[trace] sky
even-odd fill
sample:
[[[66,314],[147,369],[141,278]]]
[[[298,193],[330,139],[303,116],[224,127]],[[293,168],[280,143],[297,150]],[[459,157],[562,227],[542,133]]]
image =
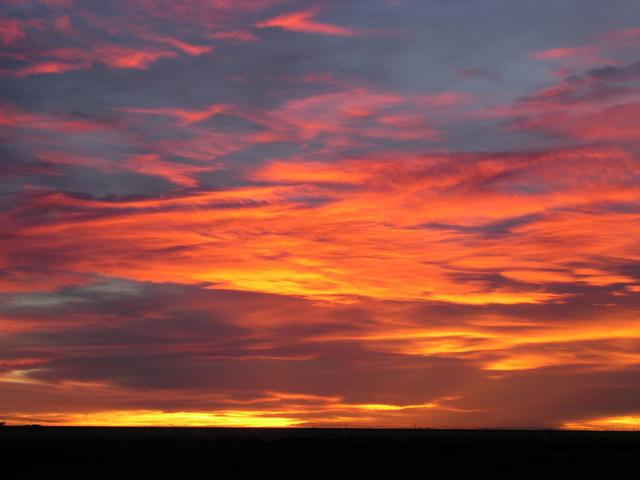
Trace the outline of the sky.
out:
[[[0,420],[17,424],[72,425],[361,426],[640,428],[640,3],[635,0],[309,0],[4,0],[0,6]]]

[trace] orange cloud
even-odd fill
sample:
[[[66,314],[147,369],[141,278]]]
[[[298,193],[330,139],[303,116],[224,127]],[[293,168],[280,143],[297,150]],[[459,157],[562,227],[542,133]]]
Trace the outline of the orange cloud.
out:
[[[616,183],[629,173],[627,158],[610,153],[574,152],[567,152],[521,160],[488,158],[478,162],[438,158],[338,163],[334,165],[274,163],[255,173],[253,179],[277,185],[239,188],[150,202],[101,203],[52,196],[42,198],[54,210],[65,204],[78,211],[105,210],[113,212],[107,216],[28,227],[14,231],[20,243],[4,242],[7,254],[28,243],[39,249],[69,250],[80,232],[95,232],[96,243],[86,242],[88,261],[74,260],[66,267],[78,273],[100,272],[106,275],[158,282],[196,283],[207,282],[216,287],[333,299],[363,296],[403,300],[424,300],[471,304],[537,303],[563,300],[563,296],[545,290],[545,285],[571,279],[597,285],[628,283],[632,280],[602,267],[615,250],[617,259],[639,260],[633,238],[621,234],[625,224],[636,220],[635,213],[563,212],[563,208],[637,200],[638,188]],[[559,172],[591,154],[591,170],[585,169],[547,193],[516,195],[492,179],[507,176],[527,182],[550,171]],[[194,186],[192,175],[212,167],[173,164],[150,156],[133,159],[130,167],[142,173],[163,176],[182,186]],[[483,235],[483,229],[512,218],[538,216],[509,230],[510,248],[504,251],[504,236]],[[574,265],[588,258],[604,259],[590,265],[598,274],[576,273]],[[482,272],[506,272],[502,286],[483,279]],[[135,255],[117,261],[108,251],[124,246]],[[159,263],[147,261],[156,252],[178,249]],[[601,172],[597,183],[587,183],[593,172]],[[554,270],[554,276],[537,274],[545,270]]]
[[[563,428],[575,430],[640,430],[640,416],[636,415],[634,416],[630,415],[628,416],[602,417],[569,422],[565,422],[562,426]]]

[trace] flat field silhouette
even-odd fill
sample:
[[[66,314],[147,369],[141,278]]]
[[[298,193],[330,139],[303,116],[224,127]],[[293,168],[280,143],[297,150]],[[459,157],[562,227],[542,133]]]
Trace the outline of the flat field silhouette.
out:
[[[637,478],[640,465],[640,432],[608,432],[519,430],[362,429],[300,429],[167,428],[35,427],[5,427],[0,429],[0,447],[5,471],[16,469],[22,478],[47,478],[54,475],[63,478],[186,478],[293,478],[297,479],[378,478],[478,479],[483,478]]]

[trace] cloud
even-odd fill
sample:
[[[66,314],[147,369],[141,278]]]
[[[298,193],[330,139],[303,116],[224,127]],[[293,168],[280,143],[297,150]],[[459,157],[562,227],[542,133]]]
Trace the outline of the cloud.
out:
[[[531,53],[531,57],[540,60],[548,60],[557,61],[555,60],[569,61],[577,65],[602,64],[614,64],[619,62],[602,56],[600,51],[603,49],[593,46],[582,46],[580,47],[561,47]]]
[[[175,52],[160,50],[151,50],[137,49],[110,44],[99,44],[84,48],[71,47],[56,49],[48,51],[44,55],[52,60],[38,61],[17,68],[0,71],[3,75],[19,77],[24,77],[32,75],[53,74],[58,74],[70,71],[86,69],[98,65],[119,69],[147,69],[150,65],[163,58],[172,58],[176,56]]]
[[[177,118],[182,122],[187,125],[201,121],[218,114],[224,113],[227,108],[225,105],[217,104],[213,104],[201,110],[170,109],[168,108],[128,108],[124,107],[119,110],[126,112],[153,115],[163,115]]]
[[[217,32],[210,34],[210,38],[214,39],[219,40],[242,43],[253,42],[258,40],[254,34],[249,31],[245,30],[231,30],[229,31],[223,31]]]
[[[574,73],[563,78],[551,86],[537,90],[505,106],[491,108],[480,115],[486,118],[505,118],[507,128],[527,132],[546,132],[552,135],[561,135],[587,141],[634,142],[637,136],[634,120],[638,106],[638,86],[640,82],[640,65],[637,61],[626,64],[594,68],[580,73]]]
[[[564,47],[558,47],[534,52],[530,54],[532,58],[545,61],[560,61],[566,66],[572,68],[581,68],[591,65],[614,65],[623,63],[620,59],[612,58],[610,54],[618,54],[624,52],[624,50],[640,46],[640,29],[633,29],[618,30],[610,31],[595,38],[593,43],[578,46]]]
[[[362,296],[478,304],[539,303],[561,301],[565,295],[544,287],[563,278],[571,282],[590,281],[575,266],[593,268],[603,286],[635,281],[610,270],[607,262],[635,261],[635,238],[622,235],[626,223],[636,221],[636,212],[619,211],[609,206],[636,202],[638,189],[633,176],[636,161],[623,152],[612,150],[579,150],[515,156],[440,156],[385,160],[354,160],[330,164],[276,162],[250,175],[255,185],[151,200],[107,201],[48,194],[24,199],[5,214],[14,236],[2,241],[7,257],[2,267],[10,271],[16,262],[52,255],[77,275],[94,272],[137,280],[194,284],[208,281],[212,287],[337,299]],[[131,160],[127,168],[151,175],[160,175],[184,186],[194,186],[192,175],[212,167],[172,164],[149,155]],[[57,213],[54,220],[23,224],[21,218],[36,218],[32,212],[43,209]],[[495,283],[491,276],[505,270],[510,281]],[[551,269],[557,273],[545,282],[535,272]],[[82,231],[91,238],[78,247],[75,240]],[[530,216],[525,222],[507,223],[524,216]],[[502,246],[507,240],[511,246],[507,253]],[[479,275],[458,276],[460,271]]]
[[[171,46],[191,56],[198,56],[206,53],[210,53],[214,50],[212,46],[204,45],[195,45],[171,37],[160,35],[145,35],[145,37],[154,42]]]
[[[127,169],[147,175],[156,176],[167,179],[178,185],[186,187],[193,187],[197,186],[197,181],[192,177],[197,173],[210,171],[214,168],[210,166],[193,165],[181,163],[169,162],[163,160],[152,154],[141,155],[131,158],[127,163]]]
[[[109,0],[79,2],[12,2],[1,22],[0,129],[0,374],[1,416],[14,422],[148,424],[298,425],[329,424],[463,426],[635,426],[640,342],[637,318],[640,299],[638,128],[640,72],[636,57],[637,31],[627,28],[628,8],[603,6],[604,35],[588,22],[569,32],[566,8],[519,6],[517,13],[463,0],[464,6],[428,8],[411,1],[395,9],[383,2],[336,2],[297,12],[290,2],[266,0]],[[485,31],[497,32],[487,44]]]
[[[30,415],[48,424],[104,421],[110,414],[117,424],[177,423],[251,425],[270,419],[282,425],[342,422],[358,424],[403,425],[419,422],[430,425],[555,425],[580,419],[620,415],[637,401],[623,386],[637,378],[637,343],[640,337],[634,317],[622,309],[586,308],[581,300],[564,306],[563,316],[552,318],[534,307],[506,306],[500,313],[483,307],[406,302],[364,301],[353,304],[322,304],[294,297],[166,284],[154,284],[104,279],[84,286],[67,287],[47,294],[23,293],[4,295],[0,309],[5,333],[0,360],[0,388],[6,401],[3,417],[15,421]]]
[[[353,29],[332,24],[315,21],[314,18],[318,14],[317,10],[308,10],[284,14],[255,24],[259,28],[278,28],[290,31],[317,34],[336,36],[352,36],[357,35],[357,31]]]
[[[5,47],[9,46],[18,41],[26,37],[20,22],[16,19],[12,19],[0,18],[0,44]]]

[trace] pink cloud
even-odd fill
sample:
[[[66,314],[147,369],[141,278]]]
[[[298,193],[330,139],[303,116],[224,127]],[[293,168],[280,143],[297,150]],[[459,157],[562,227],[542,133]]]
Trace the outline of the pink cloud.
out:
[[[177,185],[185,187],[194,187],[198,185],[197,181],[194,177],[195,174],[213,170],[213,166],[206,166],[185,164],[170,162],[162,159],[157,155],[150,154],[146,155],[137,155],[126,162],[126,170],[134,171],[146,175],[164,178]]]
[[[525,130],[539,130],[562,134],[583,140],[596,141],[636,141],[640,136],[640,126],[637,121],[640,115],[640,103],[630,103],[629,104],[619,105],[583,112],[569,110],[564,112],[558,111],[546,114],[537,115],[513,123],[514,128]]]
[[[4,19],[0,18],[0,45],[5,47],[9,46],[13,44],[17,41],[22,39],[26,36],[24,32],[20,23],[15,19]]]
[[[256,41],[257,37],[252,33],[248,31],[244,30],[232,30],[228,31],[222,31],[213,33],[209,35],[209,38],[220,40],[233,42],[240,43],[244,43]]]
[[[0,104],[0,126],[5,126],[11,128],[19,128],[35,130],[46,130],[54,132],[67,133],[73,134],[79,133],[91,132],[108,129],[112,129],[113,125],[93,120],[64,115],[57,115],[30,113],[10,105]]]
[[[616,64],[623,63],[619,60],[608,56],[608,54],[635,47],[640,46],[640,28],[628,29],[608,32],[596,38],[594,42],[579,46],[561,47],[538,51],[531,53],[530,57],[538,60],[564,62],[570,67],[581,67],[596,64]]]
[[[90,65],[86,63],[69,63],[54,61],[47,61],[43,62],[38,62],[13,70],[0,70],[0,75],[18,77],[18,78],[36,75],[57,74],[69,71],[85,69],[89,67]]]
[[[1,75],[20,77],[41,74],[55,74],[69,71],[85,69],[98,65],[119,69],[135,69],[140,70],[147,69],[150,65],[163,58],[173,58],[178,55],[173,51],[153,49],[124,47],[113,44],[104,43],[89,46],[85,48],[75,47],[60,48],[47,51],[41,55],[47,59],[22,66],[16,69],[0,71]]]
[[[257,23],[255,26],[259,28],[264,28],[273,27],[291,31],[339,36],[353,36],[358,33],[353,29],[326,23],[318,22],[312,19],[317,15],[317,11],[312,9],[304,11],[295,12],[282,15]]]
[[[637,46],[640,46],[640,28],[633,28],[629,29],[607,32],[601,39],[615,48],[629,48]]]
[[[192,110],[172,108],[122,108],[118,110],[131,113],[135,113],[153,115],[160,115],[174,117],[184,124],[190,124],[198,122],[220,113],[224,113],[229,108],[225,105],[221,104],[213,104],[203,109],[197,110]]]
[[[145,34],[143,37],[151,41],[162,44],[168,45],[192,56],[198,56],[203,54],[213,52],[213,46],[207,45],[196,45],[167,36],[154,34]]]
[[[530,55],[533,59],[552,61],[569,61],[577,66],[581,65],[598,64],[611,64],[620,63],[617,60],[605,57],[601,55],[603,48],[594,46],[587,45],[578,47],[563,47],[534,52]]]
[[[113,44],[105,44],[94,47],[92,51],[86,52],[80,51],[74,52],[80,57],[86,56],[93,62],[102,64],[113,68],[134,69],[145,69],[157,61],[162,58],[171,58],[177,55],[172,52],[160,50],[154,50],[138,49],[118,46]]]
[[[70,36],[72,35],[76,35],[77,32],[75,30],[70,16],[64,15],[65,16],[60,16],[54,19],[52,23],[55,29],[60,32]]]

